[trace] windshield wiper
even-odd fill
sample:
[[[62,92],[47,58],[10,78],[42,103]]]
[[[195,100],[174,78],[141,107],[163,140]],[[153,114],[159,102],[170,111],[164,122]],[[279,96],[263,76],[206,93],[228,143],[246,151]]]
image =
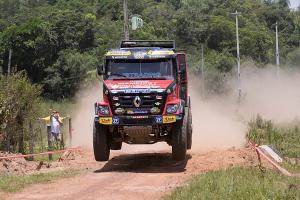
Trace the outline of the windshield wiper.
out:
[[[109,77],[110,76],[115,76],[120,77],[129,78],[127,76],[119,73],[110,73]]]
[[[167,78],[165,77],[141,77],[138,79],[147,80],[167,80]]]

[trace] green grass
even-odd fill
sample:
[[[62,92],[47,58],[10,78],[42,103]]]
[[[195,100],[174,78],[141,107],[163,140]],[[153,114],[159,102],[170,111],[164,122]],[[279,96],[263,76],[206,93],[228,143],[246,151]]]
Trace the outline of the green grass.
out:
[[[71,114],[70,111],[74,108],[75,104],[76,103],[70,100],[66,100],[58,102],[48,100],[43,102],[42,107],[43,108],[42,113],[46,116],[42,116],[40,117],[45,117],[50,115],[51,114],[53,110],[60,112],[60,115],[63,117]]]
[[[0,191],[5,192],[17,192],[26,187],[32,184],[42,183],[46,183],[54,180],[60,178],[72,177],[80,173],[80,171],[78,170],[65,170],[63,171],[44,173],[35,174],[22,176],[6,175],[0,175]]]
[[[242,200],[259,200],[263,199],[268,200],[293,200],[291,199],[300,200],[300,179],[287,177],[278,174],[272,171],[261,172],[258,168],[233,168],[225,170],[208,172],[208,173],[196,176],[185,185],[174,190],[171,195],[164,197],[165,200],[202,200],[220,200],[218,199],[227,200],[237,199]]]

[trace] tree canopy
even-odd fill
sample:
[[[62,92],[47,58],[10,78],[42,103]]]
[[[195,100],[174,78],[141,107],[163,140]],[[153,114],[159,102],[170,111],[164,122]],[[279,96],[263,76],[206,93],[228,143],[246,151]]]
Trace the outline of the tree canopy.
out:
[[[122,0],[0,0],[0,64],[4,75],[7,69],[9,49],[12,49],[12,67],[14,71],[25,70],[31,82],[42,84],[44,97],[54,99],[60,99],[73,96],[84,78],[83,74],[95,67],[97,60],[100,60],[107,49],[117,46],[123,37],[123,15]],[[226,1],[218,0],[147,0],[133,1],[129,0],[129,17],[137,13],[144,21],[144,26],[136,31],[130,31],[130,38],[135,39],[175,39],[179,47],[187,49],[192,58],[191,66],[195,71],[199,70],[200,51],[202,43],[205,47],[205,66],[208,71],[214,70],[220,73],[230,73],[235,65],[234,59],[236,55],[235,26],[235,18],[230,13],[237,11],[241,13],[239,17],[241,56],[242,61],[251,60],[262,66],[266,64],[275,62],[275,22],[279,24],[280,53],[283,64],[291,64],[296,67],[300,66],[298,56],[300,41],[300,14],[299,10],[294,11],[289,9],[289,0],[230,0]],[[210,59],[212,55],[218,59]]]

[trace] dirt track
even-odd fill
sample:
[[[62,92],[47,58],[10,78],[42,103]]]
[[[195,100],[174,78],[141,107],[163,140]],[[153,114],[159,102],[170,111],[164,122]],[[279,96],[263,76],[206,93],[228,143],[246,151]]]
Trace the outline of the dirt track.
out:
[[[174,188],[182,184],[190,177],[195,174],[204,173],[211,170],[235,166],[255,165],[257,163],[255,155],[250,149],[240,149],[236,150],[233,149],[224,151],[214,151],[207,153],[193,153],[189,154],[187,160],[183,162],[176,162],[172,160],[171,155],[169,151],[149,152],[136,152],[129,154],[121,153],[113,153],[110,161],[103,163],[94,162],[92,153],[89,151],[84,152],[83,159],[77,159],[76,167],[84,167],[89,168],[88,172],[75,177],[57,180],[50,183],[30,186],[26,188],[21,192],[16,194],[4,194],[6,199],[40,199],[44,200],[63,199],[106,199],[110,200],[117,199],[158,199],[169,192]]]

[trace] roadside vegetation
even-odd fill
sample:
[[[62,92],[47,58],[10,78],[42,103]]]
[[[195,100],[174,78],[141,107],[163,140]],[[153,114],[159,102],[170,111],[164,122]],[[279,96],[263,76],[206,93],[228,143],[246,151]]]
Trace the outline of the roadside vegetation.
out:
[[[300,181],[299,177],[290,177],[284,176],[272,170],[268,169],[261,170],[259,167],[235,167],[217,171],[213,171],[203,174],[197,175],[183,186],[176,189],[170,195],[165,197],[164,200],[193,199],[229,199],[282,199],[280,200],[300,199]],[[284,162],[279,164],[294,173],[300,173],[300,135],[298,126],[300,122],[294,122],[293,125],[275,125],[272,121],[263,119],[260,115],[258,115],[249,122],[247,137],[250,142],[260,145],[270,145],[284,160]]]
[[[247,136],[248,140],[255,144],[262,145],[269,145],[284,159],[283,166],[286,167],[293,172],[297,172],[300,173],[300,137],[299,122],[294,122],[293,125],[287,125],[283,126],[275,125],[272,121],[263,119],[259,114],[257,117],[253,119],[249,122],[249,130]]]
[[[255,200],[260,199],[278,199],[283,200],[300,199],[300,179],[287,177],[280,175],[274,171],[268,170],[264,172],[260,171],[259,168],[231,168],[226,170],[212,171],[205,174],[198,175],[191,180],[187,182],[185,186],[180,187],[173,191],[171,195],[164,198],[166,200],[183,200],[190,199],[188,200],[211,199],[220,199],[224,200],[239,199]]]
[[[56,179],[61,178],[65,178],[74,176],[80,173],[80,171],[78,170],[63,170],[65,171],[61,171],[42,173],[34,174],[21,176],[11,175],[0,175],[0,191],[5,192],[17,192],[21,190],[25,187],[27,187],[32,184],[45,183],[50,182]]]

